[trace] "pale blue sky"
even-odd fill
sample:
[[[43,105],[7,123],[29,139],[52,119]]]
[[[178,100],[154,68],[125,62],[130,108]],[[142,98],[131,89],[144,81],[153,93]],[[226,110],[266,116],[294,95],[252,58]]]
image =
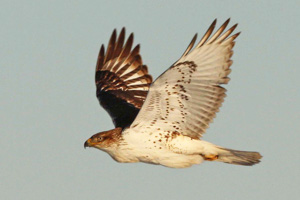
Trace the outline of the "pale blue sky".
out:
[[[295,199],[300,196],[300,160],[299,151],[300,133],[299,46],[300,24],[299,1],[208,1],[157,1],[11,1],[1,1],[0,14],[0,64],[1,68],[0,157],[0,199],[28,199],[32,200],[73,199],[184,199],[266,200]],[[153,77],[157,77],[175,61],[179,58],[196,32],[202,36],[214,19],[218,18],[218,26],[231,16],[231,25],[239,23],[237,30],[242,32],[237,41],[234,51],[232,71],[226,101],[203,139],[219,145],[235,149],[259,151],[264,156],[261,163],[253,167],[236,166],[220,163],[208,162],[185,169],[174,169],[146,164],[120,164],[111,159],[107,154],[95,149],[83,149],[83,142],[96,132],[111,129],[113,125],[107,113],[101,108],[95,96],[94,71],[97,56],[101,43],[107,43],[114,27],[119,30],[125,25],[128,36],[130,32],[135,32],[135,44],[140,43],[143,60]]]

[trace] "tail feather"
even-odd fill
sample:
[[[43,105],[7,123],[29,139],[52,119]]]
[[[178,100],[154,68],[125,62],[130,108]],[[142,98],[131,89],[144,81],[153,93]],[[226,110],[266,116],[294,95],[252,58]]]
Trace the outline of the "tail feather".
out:
[[[226,163],[240,165],[251,166],[260,162],[260,160],[262,157],[260,153],[256,152],[242,151],[230,149],[223,148],[219,148],[218,157],[216,161],[218,161]]]

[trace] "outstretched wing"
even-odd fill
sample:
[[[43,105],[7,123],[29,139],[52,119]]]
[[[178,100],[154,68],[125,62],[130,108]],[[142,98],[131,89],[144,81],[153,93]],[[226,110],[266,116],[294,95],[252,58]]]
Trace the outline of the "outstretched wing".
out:
[[[175,131],[193,138],[197,138],[201,137],[215,116],[224,100],[226,90],[219,84],[226,84],[229,80],[228,75],[231,71],[229,68],[233,62],[230,59],[233,54],[232,49],[235,43],[234,40],[240,33],[231,35],[237,25],[235,25],[225,32],[224,31],[229,22],[229,18],[213,35],[212,33],[216,23],[216,19],[211,25],[204,36],[193,50],[192,49],[196,40],[196,35],[180,59],[157,79],[152,85],[146,100],[139,114],[130,127],[134,129],[141,127],[156,130]]]
[[[147,95],[150,85],[152,82],[152,78],[148,73],[147,66],[142,64],[142,59],[139,53],[140,46],[138,45],[132,50],[131,50],[133,42],[133,34],[130,35],[124,46],[125,34],[125,28],[123,28],[118,38],[117,35],[116,30],[114,30],[110,39],[106,53],[103,45],[101,46],[96,67],[95,79],[97,90],[97,97],[100,103],[109,114],[111,117],[115,126],[124,128],[131,125],[131,124],[136,117]]]

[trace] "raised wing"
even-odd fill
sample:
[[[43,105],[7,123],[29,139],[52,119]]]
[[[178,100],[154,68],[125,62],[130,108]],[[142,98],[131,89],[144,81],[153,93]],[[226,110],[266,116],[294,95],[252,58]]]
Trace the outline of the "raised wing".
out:
[[[129,128],[148,128],[154,130],[161,130],[177,132],[195,138],[201,137],[215,116],[224,100],[226,90],[219,84],[225,84],[230,80],[227,76],[231,71],[229,68],[233,62],[230,59],[233,54],[232,49],[235,43],[234,40],[239,34],[230,35],[238,25],[236,24],[224,33],[223,32],[229,22],[229,19],[212,35],[216,23],[216,19],[209,28],[206,33],[194,49],[192,49],[196,40],[196,35],[180,59],[157,79],[152,85],[146,100],[142,108],[137,117]]]
[[[97,90],[97,97],[100,103],[109,114],[111,117],[115,126],[124,128],[131,125],[131,124],[136,117],[147,95],[150,85],[152,82],[152,78],[148,73],[147,66],[142,64],[142,59],[139,53],[140,46],[138,45],[132,50],[131,50],[133,42],[133,34],[130,35],[124,46],[125,32],[125,28],[123,28],[118,38],[115,29],[113,32],[108,45],[107,51],[105,53],[104,45],[101,46],[96,67],[95,79]]]

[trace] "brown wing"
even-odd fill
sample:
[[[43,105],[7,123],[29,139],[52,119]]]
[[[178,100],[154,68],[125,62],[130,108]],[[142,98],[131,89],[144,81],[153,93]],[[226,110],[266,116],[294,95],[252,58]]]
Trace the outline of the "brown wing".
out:
[[[140,46],[138,45],[132,50],[131,50],[133,42],[133,34],[131,33],[124,46],[125,34],[125,28],[123,28],[118,38],[117,35],[116,30],[114,30],[110,39],[106,53],[105,50],[104,45],[101,46],[96,67],[95,79],[97,90],[97,97],[101,105],[108,112],[112,119],[115,127],[129,127],[137,115],[147,95],[152,79],[151,75],[148,74],[147,66],[142,64],[142,59],[139,53]]]

